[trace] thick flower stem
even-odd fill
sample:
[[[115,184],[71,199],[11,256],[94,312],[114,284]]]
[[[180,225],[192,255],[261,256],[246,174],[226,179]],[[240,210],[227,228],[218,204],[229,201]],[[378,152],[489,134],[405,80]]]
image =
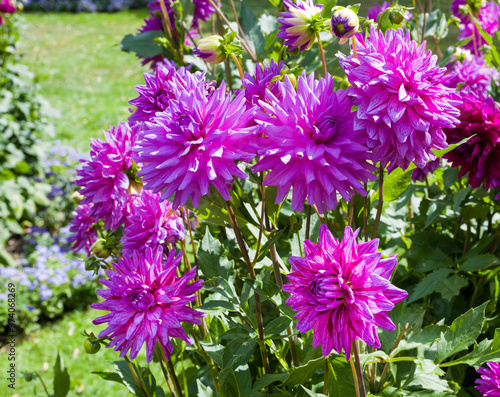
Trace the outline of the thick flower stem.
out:
[[[308,239],[310,238],[310,229],[311,211],[311,207],[309,204],[307,207],[306,227],[305,234],[305,238]],[[299,240],[299,244],[300,246],[300,242]]]
[[[329,356],[326,356],[325,359],[325,368],[324,381],[323,394],[327,396],[329,395]]]
[[[382,212],[383,206],[383,183],[384,169],[380,163],[379,172],[379,198],[376,216],[372,233],[372,239],[376,238]]]
[[[367,397],[364,379],[359,356],[359,350],[358,343],[355,339],[353,343],[353,348],[355,357],[356,365],[356,370],[359,380],[361,394],[359,395],[362,397]]]
[[[416,26],[417,42],[419,38],[419,31],[418,16],[418,12],[416,6],[415,0],[413,0],[413,7],[415,11],[415,18]]]
[[[124,356],[125,360],[131,372],[133,377],[142,393],[147,397],[149,397],[149,395],[147,391],[144,387],[141,381],[136,372],[134,367],[127,356]]]
[[[358,397],[360,396],[359,391],[359,386],[358,379],[353,361],[352,355],[349,360],[353,376],[355,389],[356,397]]]
[[[195,245],[193,236],[192,231],[191,225],[189,217],[189,211],[187,207],[184,207],[186,223],[187,223],[189,233],[192,247],[193,247],[193,252],[195,264],[198,268],[197,257],[196,247]],[[195,279],[198,279],[198,275],[197,278]]]
[[[183,393],[178,379],[175,373],[175,371],[172,363],[171,360],[167,360],[167,367],[169,371],[170,377],[172,378],[175,390],[178,396],[179,397],[183,397]]]
[[[231,52],[231,56],[235,63],[237,67],[240,77],[240,78],[243,82],[244,77],[244,73],[241,64],[236,56],[232,53]]]
[[[389,354],[390,355],[397,348],[405,333],[410,323],[406,323],[405,325],[398,336]],[[378,394],[381,390],[382,386],[389,368],[389,362],[387,362],[384,367],[383,371],[381,375],[377,389]]]
[[[41,376],[38,372],[35,373],[36,375],[40,380],[42,384],[42,386],[44,390],[48,397],[52,396],[51,395],[48,391],[46,386]]]
[[[353,55],[353,57],[357,59],[358,58],[357,53],[355,38],[355,37],[354,35],[351,39],[352,43]]]
[[[233,0],[230,0],[230,2],[232,9],[235,21],[237,25],[238,29],[239,32],[247,47],[250,48],[249,42],[240,24],[238,16],[236,10],[235,5]]]
[[[354,197],[352,197],[349,203],[349,209],[348,222],[348,226],[351,227],[353,222],[354,216]]]
[[[172,383],[169,376],[162,357],[161,348],[158,343],[155,347],[156,352],[160,365],[163,375],[169,389],[172,396],[176,395],[175,394]]]
[[[324,76],[326,77],[327,73],[326,61],[325,56],[324,50],[320,37],[319,33],[318,32],[317,37],[318,43],[322,61],[323,71]]]
[[[230,201],[226,201],[227,209],[230,221],[234,231],[235,235],[237,241],[244,260],[247,265],[252,280],[256,280],[256,276],[254,268],[251,262],[236,218],[231,206]],[[266,346],[264,340],[264,332],[260,298],[257,292],[254,292],[255,305],[259,337],[260,341],[260,349],[263,363],[266,374],[271,374],[271,371]],[[273,389],[272,385],[268,385],[269,392],[272,393]]]
[[[232,79],[230,67],[228,58],[227,60],[226,58],[224,61],[224,66],[226,77],[227,84],[230,90],[231,92],[233,88],[232,85]],[[217,24],[217,28],[220,36],[223,36],[223,29],[221,21],[219,15],[217,15],[216,20]]]

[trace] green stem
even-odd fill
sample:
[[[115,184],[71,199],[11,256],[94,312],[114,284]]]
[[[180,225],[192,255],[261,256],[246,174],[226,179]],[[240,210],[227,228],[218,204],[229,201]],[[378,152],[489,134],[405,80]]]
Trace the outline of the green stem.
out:
[[[167,366],[170,376],[173,381],[174,387],[178,396],[179,397],[183,397],[183,393],[178,379],[175,373],[175,371],[172,363],[171,360],[166,360],[167,362]]]
[[[125,360],[134,378],[134,379],[142,392],[146,397],[149,397],[149,395],[147,391],[144,387],[134,367],[127,356],[124,356]]]
[[[329,356],[326,356],[325,359],[325,368],[324,381],[323,394],[327,396],[329,395]]]
[[[354,339],[353,344],[356,366],[356,370],[359,380],[360,387],[361,391],[361,397],[367,397],[364,379],[360,361],[359,356],[359,351],[358,342]]]
[[[244,73],[242,67],[237,57],[232,53],[230,54],[236,65],[239,73],[242,83],[243,85]]]
[[[161,348],[158,343],[155,347],[156,352],[160,365],[163,375],[172,396],[176,395],[175,394],[174,391],[173,386],[168,375],[167,369],[166,369],[164,364],[163,355],[161,352]]]
[[[45,384],[42,377],[41,376],[38,372],[34,373],[37,375],[41,382],[44,390],[48,397],[51,397],[51,394],[49,393]]]
[[[327,73],[327,70],[325,56],[324,49],[320,38],[320,34],[319,33],[315,36],[317,36],[318,43],[322,61],[323,71],[324,76],[326,77]]]
[[[356,397],[358,397],[360,396],[359,391],[359,386],[358,377],[356,373],[355,367],[352,356],[351,356],[349,360],[353,376],[355,389]]]
[[[379,172],[379,198],[376,216],[372,233],[372,239],[376,238],[379,225],[383,207],[383,184],[384,170],[381,164],[380,163]]]

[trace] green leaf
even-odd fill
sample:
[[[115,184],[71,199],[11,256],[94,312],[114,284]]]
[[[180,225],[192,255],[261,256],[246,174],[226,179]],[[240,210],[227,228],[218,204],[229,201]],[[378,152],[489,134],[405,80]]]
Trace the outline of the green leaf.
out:
[[[441,281],[436,284],[436,291],[440,292],[444,299],[450,301],[454,297],[460,294],[460,290],[464,287],[468,285],[468,281],[457,274],[454,275]]]
[[[485,310],[488,302],[484,302],[481,306],[471,309],[453,321],[453,322],[449,328],[441,337],[437,344],[437,348],[436,363],[441,363],[447,358],[457,353],[466,349],[472,344],[473,344],[481,332],[482,325],[485,319]]]
[[[231,302],[223,300],[212,300],[206,302],[197,308],[198,309],[202,311],[220,311],[221,308],[224,311],[238,311],[238,308]]]
[[[330,371],[329,376],[329,393],[330,397],[340,397],[355,396],[355,388],[350,365],[343,356],[333,358],[329,357],[329,367]]]
[[[111,372],[93,371],[92,374],[95,374],[99,376],[103,379],[109,381],[113,381],[119,383],[124,384],[122,378],[117,373]]]
[[[112,362],[118,374],[122,380],[122,383],[127,386],[128,390],[133,394],[140,397],[146,397],[144,393],[140,389],[126,361],[124,360]],[[156,389],[156,381],[154,377],[151,373],[147,368],[143,369],[134,362],[130,362],[131,366],[133,367],[135,372],[139,377],[142,384],[151,396]],[[143,375],[147,373],[147,376]]]
[[[256,17],[250,8],[246,4],[244,1],[242,1],[239,19],[240,25],[242,29],[249,41],[253,44],[257,57],[260,58],[264,55],[265,47],[266,40]]]
[[[288,326],[292,321],[291,319],[285,316],[281,316],[271,321],[265,326],[264,331],[265,335],[267,338],[280,335]]]
[[[439,282],[444,280],[451,274],[452,270],[450,269],[439,269],[427,275],[422,281],[420,281],[417,285],[415,289],[412,293],[408,299],[407,303],[410,303],[422,298],[436,291],[436,288]]]
[[[276,242],[281,236],[288,227],[286,227],[275,233],[273,237],[271,238],[261,247],[259,255],[257,262],[261,261],[266,255],[267,254],[267,250],[271,247],[272,244],[276,243]]]
[[[278,381],[283,382],[289,377],[289,374],[285,373],[280,373],[282,374],[267,374],[259,378],[254,384],[251,393],[251,395],[255,393],[274,382]]]
[[[455,360],[441,364],[441,367],[445,367],[452,366],[460,364],[466,364],[472,366],[477,369],[486,361],[500,361],[500,329],[496,329],[495,332],[494,339],[490,340],[486,339],[482,341],[477,345],[475,347],[473,351]]]
[[[230,223],[229,217],[227,213],[227,207],[225,201],[215,187],[211,186],[209,195],[202,196],[198,207],[194,209],[190,200],[188,201],[187,206],[194,211],[198,218],[207,222],[223,227]],[[236,217],[239,225],[241,227],[248,222],[241,213],[233,208]]]
[[[70,385],[70,378],[67,370],[64,365],[64,362],[62,357],[58,351],[54,368],[54,376],[53,383],[54,393],[54,397],[66,397],[69,391]]]
[[[500,259],[495,256],[496,255],[490,254],[483,254],[468,259],[460,266],[459,270],[464,271],[475,272],[481,270],[485,270],[495,265],[500,264]]]
[[[390,173],[384,180],[383,186],[384,190],[383,195],[384,201],[393,201],[397,199],[407,190],[410,185],[412,174],[415,167],[412,163],[405,172],[400,167]]]
[[[162,53],[162,49],[155,40],[155,38],[160,37],[164,37],[163,32],[154,30],[141,33],[135,35],[129,34],[124,37],[119,45],[122,51],[127,52],[133,52],[138,55],[144,57],[153,57]]]
[[[224,255],[226,249],[218,240],[214,239],[210,233],[209,228],[206,228],[205,235],[199,245],[197,255],[200,269],[206,279],[209,279],[217,277],[221,277],[227,279],[233,266],[233,262],[228,260],[226,255]]]
[[[321,357],[317,359],[311,360],[306,364],[302,366],[291,369],[289,377],[283,382],[283,386],[290,386],[299,385],[308,382],[312,376],[317,370],[324,369],[325,363],[324,364],[325,357]]]

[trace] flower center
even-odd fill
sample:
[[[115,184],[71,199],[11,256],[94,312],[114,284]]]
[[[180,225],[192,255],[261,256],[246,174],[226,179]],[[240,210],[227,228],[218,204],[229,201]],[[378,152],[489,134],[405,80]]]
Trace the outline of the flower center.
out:
[[[326,142],[330,140],[335,137],[338,128],[334,118],[330,116],[326,116],[324,119],[317,124],[315,129],[313,132],[313,138],[317,144],[321,144]]]
[[[163,89],[160,92],[156,93],[155,98],[155,103],[157,108],[163,111],[164,110],[168,107],[169,99],[169,94],[167,90]]]
[[[139,288],[134,291],[130,296],[130,301],[135,309],[142,310],[146,310],[155,305],[155,298],[150,292],[143,288]]]
[[[329,275],[319,274],[312,282],[310,286],[310,291],[317,301],[323,304],[330,304],[333,300],[340,304],[352,304],[355,300],[354,294],[348,283],[343,278],[341,275]]]

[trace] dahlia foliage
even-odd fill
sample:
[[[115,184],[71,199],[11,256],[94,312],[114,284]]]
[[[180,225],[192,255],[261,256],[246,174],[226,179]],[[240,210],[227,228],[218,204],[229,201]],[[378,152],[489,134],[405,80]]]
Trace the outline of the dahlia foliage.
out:
[[[500,129],[498,52],[490,36],[498,29],[498,5],[494,2],[454,0],[450,19],[427,0],[421,10],[384,2],[366,12],[354,5],[329,9],[312,0],[285,0],[272,15],[255,16],[247,4],[229,4],[239,16],[237,24],[225,12],[227,4],[206,0],[190,3],[155,0],[139,33],[125,37],[121,49],[134,52],[145,63],[151,64],[123,121],[90,144],[91,153],[77,170],[78,203],[71,226],[73,249],[87,255],[86,270],[105,271],[98,294],[103,299],[91,307],[107,312],[93,323],[107,325],[99,334],[85,333],[93,354],[103,345],[119,352],[119,377],[127,367],[127,386],[141,396],[163,395],[166,386],[171,395],[249,396],[272,395],[421,396],[498,395],[498,362],[500,358],[498,302],[500,249]],[[463,40],[447,50],[441,40],[454,29]],[[152,372],[129,360],[153,362],[162,370]],[[481,378],[465,366],[480,367]],[[165,381],[155,380],[152,373],[165,375]]]

